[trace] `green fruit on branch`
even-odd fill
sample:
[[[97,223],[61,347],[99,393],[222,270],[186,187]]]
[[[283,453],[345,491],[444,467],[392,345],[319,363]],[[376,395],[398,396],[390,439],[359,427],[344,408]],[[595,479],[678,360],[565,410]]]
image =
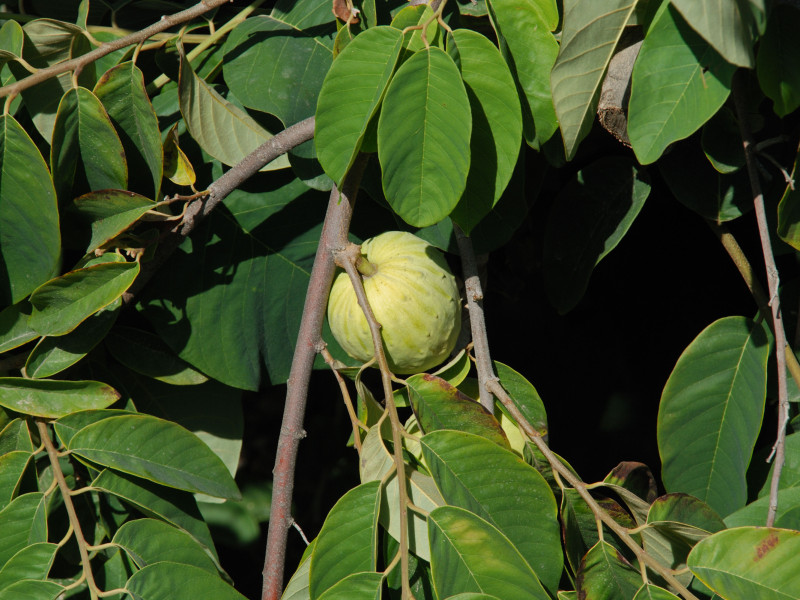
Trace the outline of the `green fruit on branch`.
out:
[[[460,329],[460,298],[455,278],[449,269],[442,253],[427,242],[408,232],[387,232],[363,242],[361,251],[362,259],[358,267],[362,275],[367,299],[380,325],[389,367],[394,373],[403,374],[419,373],[439,364],[446,359],[455,346]],[[365,362],[374,356],[372,340],[366,319],[357,301],[354,289],[346,273],[340,272],[333,283],[328,306],[328,318],[332,332],[337,341],[352,358]]]

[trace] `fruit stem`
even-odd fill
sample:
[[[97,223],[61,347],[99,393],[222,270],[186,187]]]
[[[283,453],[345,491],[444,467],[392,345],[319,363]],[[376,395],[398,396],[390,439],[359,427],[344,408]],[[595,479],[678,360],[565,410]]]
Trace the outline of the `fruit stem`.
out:
[[[365,277],[370,277],[374,275],[379,269],[373,264],[362,254],[356,261],[355,265],[360,274]]]

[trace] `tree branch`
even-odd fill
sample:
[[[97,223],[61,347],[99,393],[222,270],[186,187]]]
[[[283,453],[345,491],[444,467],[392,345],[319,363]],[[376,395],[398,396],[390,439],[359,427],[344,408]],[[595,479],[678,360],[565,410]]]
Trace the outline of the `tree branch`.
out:
[[[478,376],[479,396],[481,404],[490,414],[494,414],[494,399],[488,386],[488,382],[497,378],[493,370],[486,331],[484,313],[482,305],[483,295],[474,249],[472,241],[457,224],[453,224],[461,258],[471,329],[475,352],[476,368]]]
[[[263,575],[262,600],[276,600],[281,596],[288,529],[292,526],[291,505],[297,452],[300,439],[304,438],[303,423],[309,383],[315,355],[322,345],[321,330],[329,292],[335,271],[334,252],[347,245],[347,234],[358,187],[367,159],[362,155],[356,161],[346,178],[340,194],[336,187],[332,189],[315,260],[312,269],[296,346],[287,386],[287,393],[273,476],[273,492]]]
[[[747,115],[744,103],[744,71],[740,70],[734,76],[732,89],[739,127],[744,149],[748,174],[750,181],[767,276],[769,295],[768,305],[771,309],[774,335],[776,344],[776,353],[779,413],[778,418],[778,430],[774,447],[775,459],[770,491],[770,500],[766,525],[771,527],[774,523],[778,507],[777,498],[781,473],[785,460],[785,441],[789,410],[786,380],[786,338],[781,311],[779,293],[779,276],[772,249],[763,195],[759,180],[757,167],[754,155],[754,140],[747,124]]]
[[[314,117],[310,117],[289,127],[269,139],[210,185],[208,189],[209,194],[190,203],[185,211],[184,218],[161,238],[155,255],[151,260],[142,263],[140,273],[132,285],[123,295],[123,302],[127,304],[132,300],[163,265],[172,253],[194,229],[199,222],[207,216],[229,194],[268,163],[297,146],[313,138],[315,121]]]
[[[80,69],[94,61],[114,51],[146,40],[153,35],[164,31],[172,27],[189,21],[211,10],[231,1],[232,0],[203,0],[194,6],[169,16],[164,16],[157,22],[144,29],[113,41],[103,43],[98,48],[78,57],[44,68],[29,76],[12,84],[0,88],[0,97],[19,94],[20,92],[59,74]]]

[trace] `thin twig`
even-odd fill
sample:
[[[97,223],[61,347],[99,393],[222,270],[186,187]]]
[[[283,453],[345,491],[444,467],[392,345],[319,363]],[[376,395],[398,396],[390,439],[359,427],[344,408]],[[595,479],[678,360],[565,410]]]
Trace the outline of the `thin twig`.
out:
[[[483,295],[472,239],[465,235],[459,225],[453,224],[460,253],[465,286],[465,294],[467,299],[473,342],[475,350],[476,368],[478,376],[479,396],[481,404],[490,414],[494,414],[494,399],[487,385],[489,381],[497,378],[493,370],[485,324],[484,313],[482,305]]]
[[[371,334],[375,356],[380,370],[386,408],[391,423],[392,433],[394,467],[398,486],[398,501],[400,508],[400,539],[402,600],[414,598],[410,588],[409,574],[408,529],[408,497],[402,438],[403,426],[398,415],[392,387],[392,376],[385,353],[380,332],[381,326],[378,322],[369,303],[357,265],[361,258],[360,247],[349,242],[345,247],[334,253],[336,263],[346,271],[354,288],[359,305],[364,313]]]
[[[745,73],[740,70],[735,75],[732,90],[753,198],[766,270],[769,294],[768,304],[771,309],[776,348],[778,395],[778,430],[774,447],[775,459],[770,489],[770,499],[766,525],[773,526],[776,517],[778,505],[778,492],[781,473],[785,460],[785,441],[789,410],[786,380],[786,340],[781,311],[779,293],[779,275],[773,254],[762,190],[760,185],[754,152],[754,142],[752,134],[748,128],[743,89]]]
[[[304,434],[303,425],[309,382],[314,360],[321,338],[322,325],[329,292],[335,271],[333,252],[347,243],[347,234],[352,213],[352,208],[366,161],[364,157],[358,158],[346,178],[340,194],[335,185],[331,193],[316,256],[311,273],[299,332],[287,386],[287,393],[273,476],[273,492],[263,575],[262,600],[278,600],[282,590],[288,529],[292,526],[291,503],[298,446]]]
[[[353,431],[353,445],[360,456],[361,450],[362,445],[361,438],[361,428],[364,427],[363,423],[359,420],[345,380],[338,371],[336,367],[334,358],[330,353],[325,344],[320,344],[318,352],[321,354],[326,363],[332,370],[339,386],[348,414],[350,418]]]
[[[93,600],[97,599],[99,590],[93,576],[90,559],[88,553],[88,546],[85,538],[72,500],[71,491],[66,481],[58,459],[58,454],[49,434],[47,422],[36,418],[36,423],[41,439],[45,446],[54,476],[57,482],[68,516],[70,526],[75,536],[80,556],[83,575],[86,580],[90,595]]]
[[[127,304],[132,301],[134,297],[163,265],[169,257],[203,218],[207,217],[224,198],[268,163],[297,146],[311,139],[314,131],[314,116],[304,120],[281,131],[261,145],[209,186],[207,195],[191,202],[187,207],[183,220],[164,235],[160,241],[155,255],[151,260],[142,263],[140,272],[133,284],[123,296],[123,302]]]
[[[722,244],[740,273],[758,306],[760,312],[765,319],[770,318],[769,300],[749,261],[732,233],[723,225],[710,220],[706,220],[710,227]],[[795,355],[792,347],[787,340],[785,355],[787,367],[796,385],[800,390],[800,363]],[[773,324],[771,319],[768,319],[771,329]],[[797,323],[800,327],[800,318]]]
[[[488,382],[490,388],[504,406],[523,429],[526,435],[537,447],[549,462],[552,468],[574,488],[592,511],[596,519],[603,522],[612,531],[633,551],[639,561],[652,569],[674,587],[688,600],[699,600],[674,577],[670,570],[647,553],[630,535],[627,529],[618,523],[599,505],[586,488],[585,484],[581,481],[560,461],[543,440],[540,435],[519,410],[512,399],[500,384],[499,379]]]
[[[15,95],[50,78],[69,71],[79,70],[91,63],[116,50],[142,42],[155,34],[160,33],[172,27],[189,21],[211,10],[231,1],[232,0],[203,0],[197,4],[187,9],[168,16],[164,16],[157,22],[141,30],[121,38],[104,43],[97,48],[81,56],[39,70],[33,74],[12,84],[0,87],[0,97]]]

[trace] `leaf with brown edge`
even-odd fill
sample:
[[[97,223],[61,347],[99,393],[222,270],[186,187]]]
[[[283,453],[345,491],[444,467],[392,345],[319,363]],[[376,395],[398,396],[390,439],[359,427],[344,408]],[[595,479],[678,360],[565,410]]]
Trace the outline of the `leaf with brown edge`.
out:
[[[486,438],[509,450],[510,444],[498,420],[477,402],[463,393],[446,381],[434,375],[423,373],[408,378],[406,382],[409,392],[410,401],[421,428],[426,434],[436,430],[449,429],[472,433]]]
[[[657,498],[657,485],[650,469],[646,464],[635,461],[622,461],[604,478],[604,483],[614,484],[629,490],[649,503],[651,503]]]

